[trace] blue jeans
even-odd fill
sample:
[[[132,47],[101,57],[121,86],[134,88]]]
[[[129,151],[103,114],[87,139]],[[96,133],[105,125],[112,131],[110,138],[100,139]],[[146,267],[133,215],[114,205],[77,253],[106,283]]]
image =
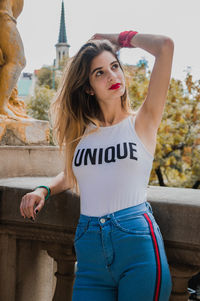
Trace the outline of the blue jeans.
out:
[[[172,287],[172,282],[161,233],[159,227],[154,218],[151,206],[149,202],[144,203],[117,211],[111,214],[100,217],[93,217],[80,214],[79,222],[76,231],[74,243],[77,259],[77,265],[76,276],[74,284],[72,301],[165,301],[169,300]]]

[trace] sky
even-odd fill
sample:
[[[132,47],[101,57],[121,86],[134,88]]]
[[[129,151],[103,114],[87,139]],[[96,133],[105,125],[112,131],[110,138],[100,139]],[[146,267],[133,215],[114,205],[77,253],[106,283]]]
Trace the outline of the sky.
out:
[[[188,69],[193,76],[194,80],[200,80],[200,37],[199,33],[200,23],[200,0],[125,0],[121,1],[107,0],[64,0],[65,10],[65,19],[68,44],[70,44],[69,56],[73,56],[79,49],[90,37],[96,33],[118,33],[125,30],[134,30],[140,33],[164,35],[170,37],[174,42],[174,53],[171,77],[177,79],[184,80]],[[17,26],[21,36],[24,46],[27,64],[23,71],[32,73],[34,69],[38,69],[45,65],[52,65],[56,54],[55,45],[58,40],[61,9],[61,0],[24,0],[24,8],[17,20]],[[146,51],[140,48],[134,48],[132,49],[123,49],[119,52],[122,63],[135,64],[144,57],[148,62],[149,69],[152,70],[155,58]]]

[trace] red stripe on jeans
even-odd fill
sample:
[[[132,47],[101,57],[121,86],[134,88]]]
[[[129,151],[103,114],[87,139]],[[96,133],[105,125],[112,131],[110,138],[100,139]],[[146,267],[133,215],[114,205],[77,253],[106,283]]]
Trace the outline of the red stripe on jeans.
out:
[[[161,262],[159,250],[157,240],[154,231],[153,225],[151,220],[148,215],[149,214],[144,213],[144,215],[149,225],[154,247],[156,259],[157,267],[157,276],[155,292],[154,297],[154,301],[158,301],[159,300],[159,296],[161,283]]]

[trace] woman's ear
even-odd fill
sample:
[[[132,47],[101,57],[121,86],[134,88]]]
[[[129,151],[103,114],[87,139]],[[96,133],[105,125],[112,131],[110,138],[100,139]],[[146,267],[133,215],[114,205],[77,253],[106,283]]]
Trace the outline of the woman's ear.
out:
[[[85,91],[86,93],[90,95],[94,95],[94,91],[93,93],[92,88],[88,87],[87,87]]]

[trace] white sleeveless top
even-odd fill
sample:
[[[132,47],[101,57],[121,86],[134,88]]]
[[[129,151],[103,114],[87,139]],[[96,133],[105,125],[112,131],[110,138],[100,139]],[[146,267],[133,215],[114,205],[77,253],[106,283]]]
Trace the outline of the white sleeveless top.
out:
[[[75,149],[72,165],[73,171],[79,185],[80,193],[80,210],[81,214],[92,216],[100,216],[145,202],[147,199],[147,187],[154,157],[146,148],[138,136],[135,130],[135,117],[130,115],[120,122],[114,125],[104,127],[100,127],[99,131],[82,138]],[[96,127],[92,122],[87,127],[86,132],[90,129]]]

